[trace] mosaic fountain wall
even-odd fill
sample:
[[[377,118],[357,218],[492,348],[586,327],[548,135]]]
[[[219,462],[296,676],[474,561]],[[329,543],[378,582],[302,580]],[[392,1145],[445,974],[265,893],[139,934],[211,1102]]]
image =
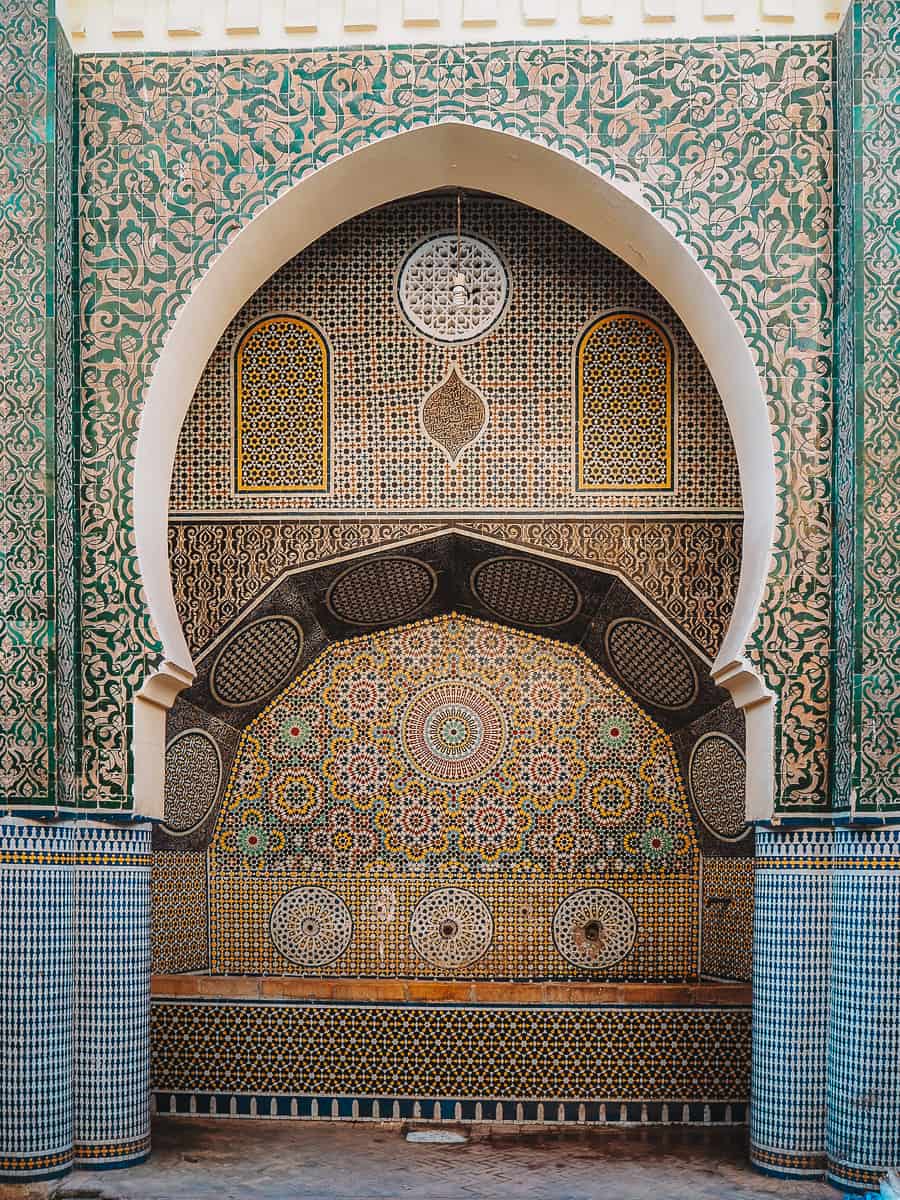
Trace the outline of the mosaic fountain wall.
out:
[[[896,328],[889,291],[896,264],[896,6],[886,0],[855,2],[838,38],[593,45],[586,43],[203,55],[73,56],[45,4],[0,5],[11,88],[0,102],[0,305],[28,319],[4,326],[2,374],[15,403],[2,402],[4,553],[12,585],[0,621],[5,707],[1,787],[5,806],[18,812],[130,810],[129,704],[160,651],[143,602],[132,537],[130,467],[146,382],[174,315],[213,255],[269,200],[312,168],[383,134],[445,119],[481,121],[562,147],[595,170],[643,183],[648,202],[695,251],[733,306],[764,380],[776,451],[778,514],[771,575],[751,653],[777,697],[776,812],[885,811],[897,806],[889,704],[897,688],[890,604],[898,559],[891,502]],[[344,1116],[428,1113],[520,1119],[731,1119],[747,1090],[747,1011],[525,1007],[498,998],[496,1006],[156,1003],[153,1077],[165,1105],[225,1112]],[[864,1186],[899,1157],[900,1100],[884,1077],[896,1011],[872,1023],[872,997],[896,996],[897,844],[891,831],[771,832],[759,847],[755,996],[756,1162],[800,1175],[829,1169],[840,1182]],[[636,619],[674,635],[688,656],[713,654],[731,596],[726,560],[739,557],[737,512],[674,513],[660,493],[636,521],[615,512],[600,488],[577,514],[465,513],[469,535],[496,538],[513,557],[542,552],[628,577]],[[291,521],[272,508],[253,521],[175,514],[172,558],[192,647],[210,674],[219,630],[241,633],[242,615],[286,571],[440,530],[446,520],[431,513],[381,514],[361,507],[348,518]],[[39,1081],[67,1045],[91,1061],[93,1039],[134,1067],[125,1105],[77,1093],[78,1155],[130,1159],[147,1151],[140,1045],[145,962],[118,977],[89,952],[107,933],[78,942],[78,980],[60,969],[57,1009],[31,1016],[29,995],[7,1011],[48,1036],[23,1046],[19,1067]],[[207,851],[244,729],[270,701],[230,723],[197,692],[171,716],[170,762],[201,763],[204,787],[155,841],[156,964],[184,972],[209,965]],[[741,736],[713,703],[679,727],[646,709],[674,746],[700,856],[703,972],[729,977],[746,973],[731,930],[740,905],[749,913],[750,860],[711,780],[739,777]],[[1,850],[11,946],[33,931],[31,909],[60,916],[30,948],[45,969],[74,960],[75,867],[93,866],[96,847],[66,848],[67,830],[12,821]],[[456,456],[462,473],[497,426],[490,387],[466,348],[460,376],[433,358],[416,394],[440,464]],[[72,1092],[37,1096],[46,1124],[25,1126],[20,1095],[5,1104],[1,1170],[16,1177],[63,1170],[73,1155]],[[114,1042],[98,1023],[90,963],[102,964],[96,987],[136,1018],[132,1033]],[[479,1047],[480,1073],[443,1055],[447,1040]],[[409,1066],[404,1079],[362,1067],[392,1061]],[[625,683],[602,655],[593,667],[619,688]],[[768,1068],[788,1061],[808,1064],[787,1078]],[[145,936],[142,905],[125,940]],[[827,990],[780,984],[828,977]],[[80,989],[78,1029],[65,998]],[[146,870],[141,844],[125,872]],[[629,1047],[599,1062],[597,1045]],[[679,361],[678,324],[664,319]],[[836,691],[829,748],[832,658]],[[839,293],[831,285],[836,234]]]
[[[516,1000],[520,984],[560,985],[552,1022],[571,1025],[580,1048],[560,1051],[566,1072],[584,1072],[593,1018],[563,985],[749,979],[753,841],[743,821],[743,722],[726,695],[709,681],[709,663],[728,623],[740,562],[741,507],[735,458],[719,398],[703,361],[674,312],[646,282],[601,247],[543,214],[487,196],[465,196],[458,244],[455,195],[435,195],[389,205],[336,229],[275,274],[234,319],[206,367],[181,433],[171,495],[170,553],[177,600],[199,675],[170,713],[165,825],[154,836],[154,953],[157,970],[357,982],[360,1001],[382,982],[433,980],[437,1001],[461,984],[507,985],[505,1008],[392,1009],[388,1025],[371,1024],[377,1009],[339,1008],[366,1061],[377,1061],[410,1024],[426,1042],[448,1020],[478,1039],[480,1050],[424,1085],[434,1067],[405,1052],[391,1079],[364,1080],[365,1067],[347,1062],[313,1087],[310,1063],[285,1058],[258,1098],[263,1110],[371,1115],[455,1103],[491,1116],[504,1101],[549,1113],[576,1100],[571,1084],[534,1084],[516,1063],[500,1072],[494,1021],[512,1021],[532,1052],[548,1018]],[[747,1008],[606,1011],[630,1047],[576,1097],[599,1120],[600,1105],[651,1104],[649,1119],[703,1119],[699,1100],[714,1102],[716,1120],[744,1119]],[[246,1024],[269,1044],[265,1008],[160,999],[155,1007],[157,1103],[235,1109],[258,1075],[244,1062],[215,1103],[205,1094],[206,1050],[186,1036],[185,1019],[233,1039]],[[464,271],[478,298],[456,313],[439,301],[449,262]],[[703,1065],[671,1066],[697,1020],[703,1030]],[[320,1022],[321,1008],[280,1007],[284,1019]]]

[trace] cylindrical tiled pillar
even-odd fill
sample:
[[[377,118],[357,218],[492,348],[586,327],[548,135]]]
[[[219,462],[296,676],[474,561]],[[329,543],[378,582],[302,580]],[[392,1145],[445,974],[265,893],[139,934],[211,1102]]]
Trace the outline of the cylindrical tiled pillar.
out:
[[[72,1087],[73,925],[73,845],[75,832],[70,824],[39,824],[32,821],[7,818],[0,820],[0,1070],[0,1181],[23,1183],[61,1176],[71,1168],[73,1139]]]
[[[832,902],[831,993],[828,1064],[828,1120],[827,1143],[829,1178],[843,1189],[872,1190],[890,1167],[900,1166],[900,829],[872,831],[838,830],[835,834]]]
[[[150,825],[122,826],[81,821],[75,855],[75,974],[74,1081],[75,1162],[78,1166],[98,1168],[125,1167],[140,1161],[149,1154],[150,866]]]
[[[751,1162],[763,1171],[788,1177],[821,1177],[825,1169],[825,1074],[828,1020],[830,869],[832,830],[765,830],[757,830],[753,964],[753,1013],[751,1101]]]

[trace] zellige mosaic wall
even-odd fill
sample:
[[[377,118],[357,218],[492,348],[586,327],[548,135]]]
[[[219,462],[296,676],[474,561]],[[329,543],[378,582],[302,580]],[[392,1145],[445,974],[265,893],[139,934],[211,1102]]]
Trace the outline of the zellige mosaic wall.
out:
[[[663,731],[577,648],[455,614],[338,643],[320,654],[244,731],[209,855],[211,968],[216,972],[513,978],[589,977],[598,971],[615,978],[694,978],[697,973],[698,853],[672,743]],[[242,678],[248,687],[263,677],[259,668]],[[227,642],[213,670],[229,659]]]

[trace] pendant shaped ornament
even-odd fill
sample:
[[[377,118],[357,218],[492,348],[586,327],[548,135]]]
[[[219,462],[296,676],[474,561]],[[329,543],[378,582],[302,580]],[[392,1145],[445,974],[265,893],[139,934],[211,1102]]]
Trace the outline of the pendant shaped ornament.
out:
[[[487,424],[488,414],[487,404],[481,393],[464,380],[457,365],[453,363],[444,379],[423,401],[420,408],[420,420],[424,433],[445,452],[451,463],[455,463],[463,449],[475,441]]]

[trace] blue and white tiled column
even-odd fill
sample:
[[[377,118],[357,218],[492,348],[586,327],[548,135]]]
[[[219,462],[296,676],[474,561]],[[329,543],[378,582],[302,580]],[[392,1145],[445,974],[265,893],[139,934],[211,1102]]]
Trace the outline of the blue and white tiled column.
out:
[[[825,1171],[826,1101],[825,1077],[828,1025],[831,830],[765,830],[757,830],[755,885],[751,1110],[751,1162],[763,1171],[788,1177],[821,1177]]]
[[[828,1062],[828,1176],[841,1188],[873,1189],[888,1169],[900,1165],[900,828],[884,830],[836,830],[834,837],[831,937],[831,1002]]]
[[[0,1181],[25,1183],[64,1175],[71,1168],[73,1149],[72,1064],[73,955],[72,946],[74,907],[73,854],[75,831],[71,824],[38,824],[32,821],[7,818],[0,820],[0,1096]]]
[[[150,867],[150,825],[117,826],[83,821],[78,828],[75,876],[74,1156],[77,1166],[97,1168],[125,1167],[140,1161],[149,1154]]]

